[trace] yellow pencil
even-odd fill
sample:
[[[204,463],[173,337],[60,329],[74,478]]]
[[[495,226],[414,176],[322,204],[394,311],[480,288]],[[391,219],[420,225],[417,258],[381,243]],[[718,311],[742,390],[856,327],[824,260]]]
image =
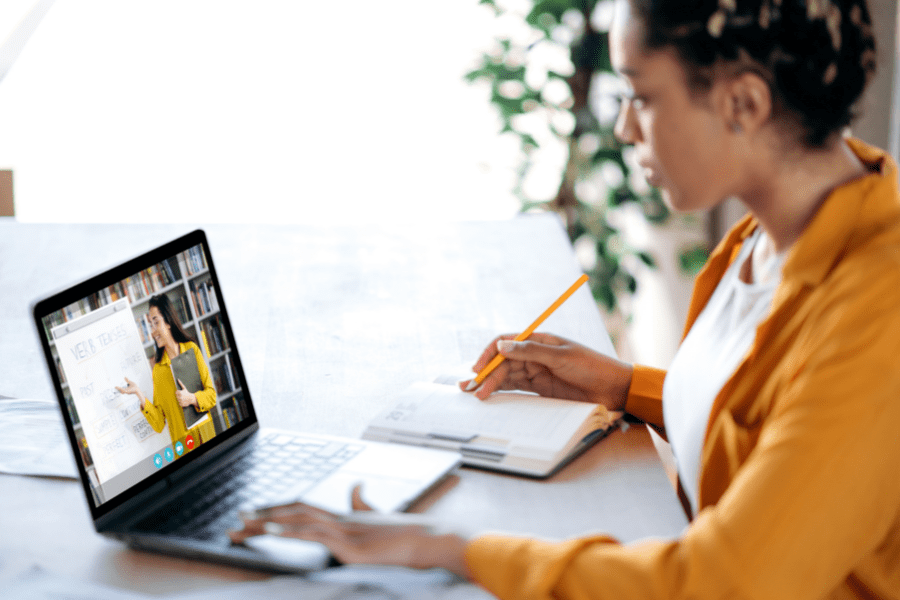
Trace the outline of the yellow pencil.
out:
[[[527,328],[521,333],[515,337],[515,341],[522,341],[528,338],[543,321],[547,318],[561,305],[584,283],[588,280],[588,275],[584,274],[571,286],[554,302]],[[484,367],[468,385],[465,391],[471,391],[477,388],[483,381],[505,358],[502,354],[498,354],[488,365]]]

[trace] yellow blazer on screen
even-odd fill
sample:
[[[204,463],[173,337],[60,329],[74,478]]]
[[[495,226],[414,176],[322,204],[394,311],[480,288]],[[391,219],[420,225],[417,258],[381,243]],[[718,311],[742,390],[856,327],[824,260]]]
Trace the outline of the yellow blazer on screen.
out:
[[[153,368],[153,401],[145,403],[143,413],[155,431],[160,432],[168,422],[170,436],[173,444],[190,434],[197,440],[206,441],[212,437],[214,430],[211,423],[199,424],[190,430],[186,429],[182,408],[178,403],[175,395],[176,387],[171,368],[171,360],[164,352],[162,358]],[[216,403],[217,396],[208,367],[197,345],[192,342],[179,344],[181,352],[191,351],[195,354],[203,389],[196,394],[200,412],[209,411]]]

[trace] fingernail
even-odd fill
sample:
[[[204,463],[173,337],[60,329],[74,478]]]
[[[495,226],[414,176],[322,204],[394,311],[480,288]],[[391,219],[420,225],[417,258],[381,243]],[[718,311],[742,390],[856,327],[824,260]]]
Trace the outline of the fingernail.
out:
[[[277,536],[281,536],[285,531],[285,527],[277,523],[270,522],[266,522],[263,526],[263,530],[268,534]]]
[[[510,340],[501,340],[497,342],[497,350],[502,354],[508,353],[513,350],[515,346],[515,342]]]

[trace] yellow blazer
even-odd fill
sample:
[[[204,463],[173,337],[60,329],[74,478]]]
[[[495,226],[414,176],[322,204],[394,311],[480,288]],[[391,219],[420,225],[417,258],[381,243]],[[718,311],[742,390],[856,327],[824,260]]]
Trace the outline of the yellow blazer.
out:
[[[161,432],[167,421],[172,444],[179,440],[184,440],[189,433],[198,441],[205,441],[214,436],[214,430],[211,424],[200,424],[187,431],[182,408],[178,403],[175,395],[176,385],[171,368],[171,360],[165,352],[162,358],[152,369],[153,385],[153,402],[144,403],[143,414],[156,432]],[[200,412],[209,411],[216,403],[217,394],[208,367],[201,354],[199,347],[193,342],[179,344],[180,352],[194,351],[203,386],[203,390],[196,393]]]
[[[788,254],[769,317],[759,325],[754,345],[713,403],[702,452],[697,515],[680,539],[621,545],[611,538],[598,536],[555,543],[498,536],[483,536],[468,543],[466,558],[475,579],[499,598],[734,599],[782,600],[867,598],[900,599],[900,311],[900,196],[897,167],[888,155],[852,139],[849,147],[872,168],[872,174],[835,189]],[[757,222],[749,215],[729,232],[697,278],[687,321],[688,331]],[[638,366],[634,374],[626,410],[665,433],[662,412],[663,371]]]

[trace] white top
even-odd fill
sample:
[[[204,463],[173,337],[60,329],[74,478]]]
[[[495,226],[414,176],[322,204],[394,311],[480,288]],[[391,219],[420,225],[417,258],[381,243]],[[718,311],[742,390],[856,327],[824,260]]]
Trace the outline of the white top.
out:
[[[663,409],[666,432],[674,454],[680,478],[694,513],[698,512],[697,503],[701,452],[712,405],[721,389],[737,368],[749,350],[755,337],[758,324],[767,316],[776,287],[780,283],[784,254],[776,254],[770,239],[759,227],[743,246],[738,257],[729,268],[678,350],[665,379],[663,393]],[[752,253],[753,283],[747,284],[740,279],[741,267]]]

